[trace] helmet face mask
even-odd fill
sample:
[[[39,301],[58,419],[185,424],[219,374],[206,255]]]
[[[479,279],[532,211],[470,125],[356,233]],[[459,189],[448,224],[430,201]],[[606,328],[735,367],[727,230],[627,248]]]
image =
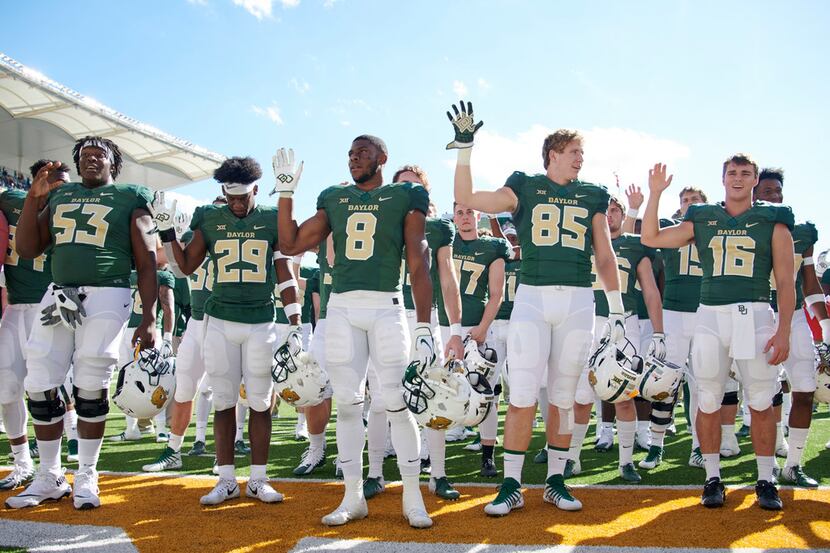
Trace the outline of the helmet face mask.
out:
[[[814,400],[821,403],[830,403],[830,351],[827,346],[823,344],[819,344],[816,348],[816,356],[815,358],[817,387],[814,393]]]
[[[600,399],[613,403],[625,401],[638,395],[638,387],[643,371],[643,359],[635,353],[635,348],[627,339],[621,349],[608,338],[604,338],[596,351],[589,360],[589,381]]]
[[[272,368],[272,379],[275,383],[275,388],[280,398],[297,407],[304,407],[317,405],[324,400],[325,391],[328,385],[328,376],[310,354],[304,351],[294,354],[291,348],[287,342],[277,349],[274,355],[274,364]]]
[[[660,402],[675,395],[682,382],[683,376],[683,370],[676,365],[668,361],[658,359],[652,356],[644,360],[643,370],[638,387],[639,394],[647,400]]]
[[[472,389],[469,382],[465,376],[459,362],[453,362],[443,367],[439,366],[429,367],[421,374],[418,362],[412,362],[407,368],[403,381],[404,393],[404,401],[416,420],[421,426],[438,430],[443,430],[464,425],[469,409]]]
[[[119,371],[115,393],[112,398],[114,403],[127,415],[137,418],[152,418],[166,408],[173,397],[175,389],[175,357],[162,357],[159,351],[154,349],[140,351],[138,358],[123,366]]]

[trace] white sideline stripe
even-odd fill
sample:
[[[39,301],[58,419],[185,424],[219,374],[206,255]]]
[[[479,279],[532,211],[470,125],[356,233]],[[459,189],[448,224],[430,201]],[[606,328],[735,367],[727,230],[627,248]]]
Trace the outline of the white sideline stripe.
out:
[[[138,551],[122,528],[107,526],[79,525],[7,520],[0,518],[0,545],[22,547],[33,553],[42,553],[64,551],[70,553],[138,553]]]
[[[751,548],[675,548],[665,547],[661,548],[596,546],[576,546],[558,545],[554,546],[466,544],[430,542],[412,543],[320,538],[302,538],[289,553],[308,553],[338,551],[358,551],[365,553],[512,553],[533,552],[556,553],[645,553],[650,552],[683,553],[803,553],[808,550],[787,548],[775,549]],[[814,549],[810,551],[829,551],[826,549]]]
[[[641,485],[585,484],[568,484],[569,488],[580,489],[621,490],[701,490],[703,486],[702,482],[700,485]],[[218,480],[218,476],[212,474],[196,475],[171,471],[155,472],[125,472],[100,470],[98,474],[113,476],[135,476],[169,478],[189,478],[201,480]],[[269,478],[269,482],[304,483],[342,483],[341,479],[293,478]],[[452,481],[453,486],[488,488],[495,490],[500,483],[462,482]],[[830,490],[830,486],[823,485],[816,488],[803,488],[785,485],[777,485],[778,490]],[[741,485],[734,484],[724,486],[730,490],[754,489],[755,482]],[[522,489],[543,489],[545,484],[522,484]],[[402,481],[386,481],[386,486],[397,486],[402,485]],[[8,465],[0,465],[0,470],[12,470],[14,466]],[[423,480],[420,485],[425,487],[429,484]],[[75,470],[66,470],[67,474],[74,474]],[[237,479],[246,478],[237,475]]]

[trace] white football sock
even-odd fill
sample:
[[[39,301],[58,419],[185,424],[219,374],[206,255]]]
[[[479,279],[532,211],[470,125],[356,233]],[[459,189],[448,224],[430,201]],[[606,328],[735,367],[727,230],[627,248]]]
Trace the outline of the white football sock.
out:
[[[617,420],[619,447],[619,464],[622,466],[631,463],[632,459],[636,421],[627,421]]]
[[[790,427],[788,440],[789,442],[789,448],[785,466],[787,467],[800,466],[803,453],[803,451],[809,432],[809,428],[802,428]]]
[[[78,457],[79,469],[89,468],[96,469],[101,449],[103,438],[94,438],[90,439],[80,438],[78,444]]]
[[[370,410],[368,416],[367,432],[369,469],[368,467],[368,476],[372,478],[383,477],[383,464],[386,442],[387,421],[386,410],[378,411]]]

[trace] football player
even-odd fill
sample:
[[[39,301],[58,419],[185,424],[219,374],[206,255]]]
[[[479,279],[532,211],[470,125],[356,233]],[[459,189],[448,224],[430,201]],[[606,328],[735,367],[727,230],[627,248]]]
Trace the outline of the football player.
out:
[[[699,304],[702,271],[697,248],[694,242],[679,248],[661,248],[665,278],[663,298],[663,321],[666,338],[666,360],[684,369],[684,376],[688,385],[690,428],[692,435],[692,449],[688,465],[700,468],[704,466],[694,422],[697,409],[696,394],[692,370],[690,369],[692,340],[697,318],[696,314]],[[639,466],[646,469],[654,468],[662,462],[663,448],[665,433],[672,420],[672,415],[677,397],[672,397],[660,402],[653,402],[650,424],[650,446],[646,458],[640,461]],[[707,196],[702,189],[690,186],[682,189],[679,194],[680,207],[674,219],[660,219],[660,227],[679,225],[691,205],[707,203]],[[643,199],[642,194],[630,196],[631,204],[624,223],[633,226]]]
[[[65,408],[59,390],[72,364],[74,373],[73,390],[78,418],[79,446],[79,470],[75,473],[73,503],[78,510],[100,507],[97,466],[109,405],[108,393],[111,375],[117,364],[120,342],[130,314],[130,272],[133,264],[138,274],[138,288],[143,307],[142,320],[133,333],[133,342],[140,340],[142,349],[155,346],[156,302],[157,289],[155,239],[152,235],[152,219],[147,209],[152,194],[143,186],[115,184],[122,166],[122,157],[116,144],[106,138],[87,136],[77,141],[73,149],[73,158],[82,182],[62,184],[50,193],[50,185],[64,180],[59,166],[50,163],[39,170],[23,205],[16,236],[16,250],[21,257],[33,259],[50,249],[52,285],[39,304],[44,317],[33,326],[26,348],[27,375],[24,384],[40,453],[40,468],[34,481],[23,493],[5,500],[8,507],[18,508],[36,505],[47,499],[59,499],[72,491],[61,470],[60,448]],[[44,198],[48,206],[39,209]]]
[[[433,287],[433,309],[430,322],[435,330],[436,318],[445,320],[448,328],[446,339],[436,332],[433,336],[439,352],[441,343],[446,342],[446,350],[439,362],[452,358],[462,359],[464,354],[461,338],[461,304],[458,282],[453,263],[453,242],[455,231],[451,223],[445,219],[434,217],[434,206],[430,203],[430,212],[425,223],[425,234],[430,255],[430,276]],[[376,394],[371,400],[367,431],[369,465],[368,476],[364,483],[364,494],[367,500],[383,491],[385,485],[382,472],[385,451],[387,422],[386,411],[381,394]],[[424,427],[422,435],[426,444],[422,444],[422,458],[424,448],[430,457],[430,491],[444,499],[454,500],[461,496],[453,487],[445,475],[445,432]],[[423,169],[416,165],[404,165],[393,175],[393,183],[408,182],[420,184],[429,192],[430,188],[428,177]],[[408,268],[404,263],[403,285],[402,289],[408,325],[411,334],[418,325]],[[380,382],[373,382],[369,389],[380,389]]]
[[[200,268],[208,254],[213,261],[213,291],[205,303],[204,342],[203,350],[205,370],[210,380],[215,410],[214,429],[219,480],[212,491],[199,500],[204,505],[215,505],[241,495],[234,473],[234,435],[236,423],[236,406],[243,383],[249,408],[249,435],[251,443],[251,467],[245,495],[267,503],[281,502],[284,497],[267,482],[266,469],[271,433],[272,362],[276,344],[276,335],[273,290],[279,285],[282,304],[298,308],[288,314],[295,326],[299,321],[299,308],[296,304],[296,287],[288,283],[294,280],[287,258],[279,253],[275,208],[256,204],[257,180],[263,175],[259,164],[251,157],[233,157],[224,161],[214,173],[214,177],[221,185],[227,201],[225,206],[202,206],[195,211],[190,226],[194,236],[184,249],[176,242],[172,222],[175,206],[166,209],[162,195],[157,196],[153,208],[162,241],[170,244],[178,269],[186,275]],[[301,340],[298,332],[294,339]]]
[[[508,333],[507,352],[509,371],[510,402],[504,429],[504,481],[496,498],[484,508],[487,515],[502,516],[524,504],[521,488],[521,473],[531,435],[541,381],[547,366],[549,411],[546,430],[549,452],[544,500],[566,510],[579,510],[582,506],[565,485],[563,476],[573,429],[573,406],[578,380],[588,361],[593,335],[594,298],[591,287],[591,254],[595,255],[597,272],[607,294],[610,308],[607,331],[615,343],[625,338],[624,311],[615,258],[605,214],[609,197],[606,188],[578,181],[583,159],[582,137],[576,131],[560,130],[546,137],[542,149],[542,160],[546,173],[531,176],[521,172],[514,172],[497,191],[473,191],[470,163],[474,134],[483,122],[474,123],[470,102],[460,110],[454,106],[455,115],[447,114],[455,129],[455,140],[446,147],[458,149],[454,189],[456,202],[487,213],[511,212],[518,232],[523,262]]]
[[[626,337],[633,346],[635,355],[640,348],[640,329],[637,314],[637,298],[636,285],[639,283],[654,331],[647,353],[661,359],[665,358],[665,338],[663,332],[661,299],[653,273],[652,262],[655,256],[655,251],[642,245],[639,235],[622,233],[624,207],[621,201],[615,197],[611,197],[606,216],[611,239],[618,265],[620,285],[626,317],[625,321]],[[633,398],[613,404],[616,410],[619,441],[619,473],[624,480],[635,483],[641,480],[632,462],[636,423],[636,412]],[[588,370],[586,365],[577,388],[574,416],[575,421],[570,453],[573,465],[569,473],[578,474],[581,470],[579,456],[586,433],[595,396],[588,378]],[[609,314],[609,307],[599,283],[595,283],[595,346],[599,346],[600,330],[606,325]]]
[[[816,276],[813,258],[814,246],[818,239],[818,234],[814,223],[807,222],[795,225],[792,235],[795,250],[796,274],[796,309],[792,318],[790,355],[784,365],[792,391],[792,404],[789,416],[789,449],[780,480],[802,487],[816,488],[819,482],[804,473],[801,467],[801,460],[812,417],[813,393],[816,387],[815,353],[811,334],[803,306],[809,307],[821,327],[825,356],[830,339],[830,325],[821,287]],[[776,204],[783,202],[783,188],[784,174],[782,169],[770,168],[761,171],[753,196],[757,199]],[[777,313],[776,291],[773,287],[772,306]]]
[[[362,459],[365,442],[362,417],[367,366],[370,357],[382,389],[373,391],[382,395],[390,422],[403,485],[403,513],[412,527],[428,527],[433,524],[426,511],[418,484],[420,464],[418,431],[414,418],[403,401],[402,384],[410,343],[400,290],[400,263],[405,245],[417,315],[415,357],[422,371],[435,362],[436,352],[430,322],[432,291],[428,270],[429,262],[424,228],[429,200],[427,191],[421,186],[408,183],[383,185],[382,167],[388,158],[386,145],[380,138],[362,134],[352,142],[348,155],[350,173],[356,184],[326,188],[318,197],[316,214],[299,226],[293,219],[293,194],[299,176],[291,173],[278,176],[280,247],[285,253],[293,255],[311,249],[332,233],[334,250],[333,287],[327,308],[325,357],[337,405],[337,428],[338,455],[344,476],[345,494],[340,506],[321,520],[326,525],[341,525],[368,515],[362,484]]]
[[[22,258],[16,251],[15,237],[27,192],[13,188],[0,192],[0,210],[8,224],[4,237],[8,246],[1,251],[6,257],[4,267],[5,285],[8,295],[8,305],[4,306],[0,328],[0,349],[3,353],[0,357],[0,408],[14,459],[13,471],[0,481],[0,490],[11,490],[30,482],[34,474],[34,465],[30,454],[27,433],[28,415],[24,401],[24,379],[26,375],[25,352],[25,339],[29,334],[38,314],[37,307],[51,282],[51,269],[49,255],[42,254],[33,259]],[[69,167],[58,162],[52,162],[64,171],[59,180],[65,182],[69,180]],[[33,177],[50,160],[40,160],[31,167]]]
[[[786,207],[752,201],[752,190],[758,182],[758,166],[747,155],[737,154],[724,161],[723,168],[724,202],[716,205],[694,205],[687,210],[683,223],[660,230],[658,214],[660,196],[672,181],[663,164],[656,164],[649,173],[650,193],[643,222],[643,242],[651,247],[680,248],[694,242],[698,250],[702,267],[701,295],[692,347],[693,369],[697,386],[698,411],[696,423],[707,477],[701,503],[707,507],[720,507],[724,504],[725,490],[720,478],[721,423],[719,413],[725,384],[734,360],[743,386],[747,389],[752,417],[752,438],[758,469],[756,492],[760,507],[779,511],[783,506],[773,481],[775,434],[775,420],[771,402],[778,389],[776,365],[785,361],[789,354],[790,329],[795,308],[793,239],[791,233],[794,224],[792,212]],[[770,273],[774,269],[780,316],[776,325],[769,305]]]

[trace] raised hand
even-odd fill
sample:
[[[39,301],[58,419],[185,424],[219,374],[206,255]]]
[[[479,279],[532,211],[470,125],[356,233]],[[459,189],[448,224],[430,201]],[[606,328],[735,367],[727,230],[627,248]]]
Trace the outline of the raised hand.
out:
[[[454,116],[448,111],[446,112],[448,118],[454,127],[455,137],[453,141],[446,145],[446,149],[459,149],[470,148],[473,146],[475,134],[483,124],[483,120],[475,123],[473,116],[473,107],[471,102],[467,102],[465,107],[464,101],[459,102],[460,109],[454,105],[451,106],[455,114]]]
[[[38,171],[33,180],[29,192],[33,197],[40,198],[45,198],[54,189],[68,181],[69,175],[69,167],[60,162],[49,162]]]
[[[649,191],[654,194],[659,194],[669,187],[672,181],[673,175],[667,175],[667,168],[665,164],[657,163],[649,172]]]
[[[301,160],[295,171],[294,164],[295,159],[293,149],[280,148],[275,154],[272,159],[272,165],[276,181],[274,189],[269,194],[270,196],[280,192],[280,196],[292,196],[301,178],[304,164]]]
[[[637,210],[640,208],[644,200],[644,195],[643,195],[640,187],[634,184],[630,184],[625,191],[628,203],[629,208]]]
[[[171,206],[167,207],[165,199],[164,192],[156,192],[153,201],[149,204],[148,208],[156,226],[156,230],[163,242],[170,242],[176,239],[174,227],[175,225],[177,200],[173,200]]]

